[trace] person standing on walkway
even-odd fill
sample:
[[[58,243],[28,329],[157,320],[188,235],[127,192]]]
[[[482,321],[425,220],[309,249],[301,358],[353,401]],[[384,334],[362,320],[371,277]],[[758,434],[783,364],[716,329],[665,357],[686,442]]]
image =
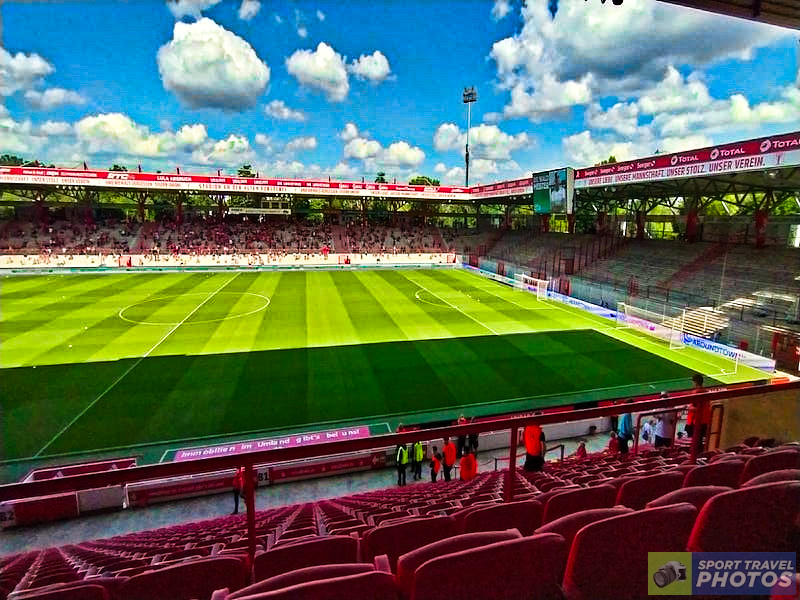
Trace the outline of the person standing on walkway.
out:
[[[447,437],[445,437],[443,450],[444,456],[443,467],[444,465],[444,479],[446,482],[451,480],[451,472],[456,460],[457,449],[455,444]]]
[[[398,481],[397,486],[402,486],[406,485],[406,470],[409,460],[407,447],[403,444],[397,445],[396,458]]]
[[[412,471],[414,480],[422,480],[422,463],[424,459],[424,450],[422,442],[418,440],[413,444],[412,451]]]

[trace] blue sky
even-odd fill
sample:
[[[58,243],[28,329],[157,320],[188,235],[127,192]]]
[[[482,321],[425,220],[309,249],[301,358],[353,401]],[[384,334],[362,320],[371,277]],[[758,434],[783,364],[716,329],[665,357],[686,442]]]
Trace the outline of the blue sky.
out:
[[[462,185],[466,114],[460,93],[465,85],[477,86],[480,100],[473,106],[471,141],[471,184],[511,178],[547,168],[590,165],[613,153],[619,160],[794,130],[800,125],[800,101],[797,32],[671,6],[651,0],[626,0],[621,8],[594,0],[562,0],[554,18],[546,0],[531,0],[524,6],[511,0],[476,1],[269,2],[265,0],[140,0],[133,2],[9,2],[1,4],[2,42],[0,49],[0,151],[67,166],[109,167],[113,162],[167,171],[230,172],[247,162],[263,175],[359,179],[383,171],[400,181],[421,173]]]

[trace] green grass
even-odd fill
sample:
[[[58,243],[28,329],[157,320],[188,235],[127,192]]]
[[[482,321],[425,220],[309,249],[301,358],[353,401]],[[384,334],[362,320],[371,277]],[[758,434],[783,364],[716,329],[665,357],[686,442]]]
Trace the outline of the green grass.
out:
[[[688,387],[691,373],[697,370],[723,382],[762,378],[761,373],[741,367],[734,377],[720,374],[727,361],[692,349],[670,351],[662,343],[569,307],[536,298],[461,270],[364,270],[31,276],[0,279],[0,461],[150,444],[185,444],[186,440],[295,428],[314,428],[332,422],[450,418],[463,409],[479,414],[622,395],[629,391]]]

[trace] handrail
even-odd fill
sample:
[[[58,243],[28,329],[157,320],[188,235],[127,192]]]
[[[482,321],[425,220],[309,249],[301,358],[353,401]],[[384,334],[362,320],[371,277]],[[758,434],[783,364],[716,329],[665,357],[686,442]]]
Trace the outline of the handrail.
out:
[[[666,412],[673,412],[677,415],[681,410],[667,411],[660,411],[656,411],[642,412],[637,415],[636,425],[634,429],[634,442],[633,451],[634,453],[638,451],[639,441],[639,436],[641,428],[641,422],[643,417],[663,414]],[[674,443],[677,427],[673,428],[672,443]],[[677,417],[676,421],[675,425],[677,425]]]
[[[434,439],[524,427],[530,424],[542,425],[611,416],[632,411],[651,411],[682,406],[702,400],[712,401],[764,393],[800,389],[800,381],[773,383],[765,382],[748,387],[720,386],[699,391],[689,390],[674,392],[667,398],[645,398],[635,403],[580,409],[571,411],[484,420],[471,423],[339,441],[289,448],[254,451],[240,454],[134,467],[122,470],[77,475],[41,481],[0,485],[0,502],[5,501],[135,482],[237,468],[249,465],[273,463],[395,446],[399,443],[407,444],[420,439]]]
[[[545,456],[550,452],[555,451],[560,449],[560,460],[563,461],[564,459],[565,447],[563,443],[561,443],[551,447],[547,447],[545,452]]]

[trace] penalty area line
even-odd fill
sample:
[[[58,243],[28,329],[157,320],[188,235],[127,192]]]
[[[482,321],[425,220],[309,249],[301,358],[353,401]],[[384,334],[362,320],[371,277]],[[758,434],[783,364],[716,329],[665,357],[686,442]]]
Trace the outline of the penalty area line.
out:
[[[94,406],[125,378],[133,370],[195,313],[225,287],[242,273],[238,272],[232,278],[228,280],[210,294],[178,323],[174,326],[145,353],[140,357],[121,375],[116,379],[100,394],[93,400],[64,427],[43,446],[32,458],[38,458],[61,436],[68,430]]]

